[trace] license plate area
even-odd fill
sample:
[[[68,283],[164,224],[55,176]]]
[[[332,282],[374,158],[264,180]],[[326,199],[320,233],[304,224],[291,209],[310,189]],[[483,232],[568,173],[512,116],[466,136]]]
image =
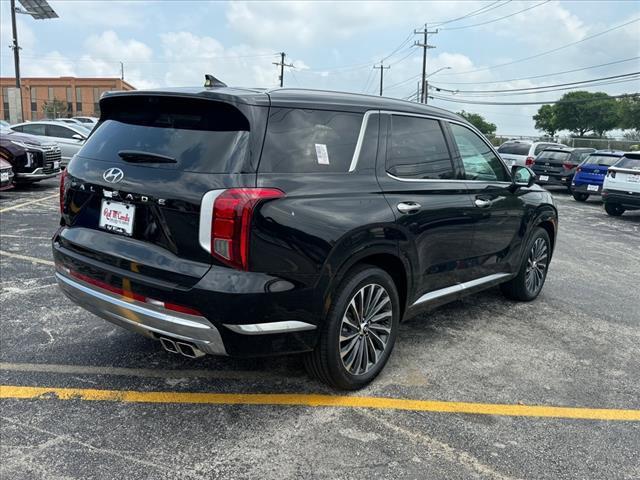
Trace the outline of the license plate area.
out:
[[[595,191],[595,192],[599,191],[599,186],[597,185],[588,185],[587,187],[587,191]]]
[[[102,200],[100,212],[99,227],[105,230],[129,236],[133,234],[133,230],[135,211],[136,206],[110,200]]]
[[[4,182],[9,180],[9,172],[1,172],[0,175],[0,181]]]
[[[634,183],[640,183],[640,174],[629,174],[628,177],[628,181]]]
[[[539,178],[540,181],[547,181],[549,180],[549,176],[547,175],[540,175]]]

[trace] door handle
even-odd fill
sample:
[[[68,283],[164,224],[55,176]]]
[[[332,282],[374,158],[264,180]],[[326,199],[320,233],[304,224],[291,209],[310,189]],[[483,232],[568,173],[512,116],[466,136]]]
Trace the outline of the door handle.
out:
[[[492,202],[490,200],[486,200],[478,198],[476,198],[474,204],[475,202],[475,206],[481,208],[486,208],[490,206]]]
[[[402,202],[397,204],[397,208],[400,213],[407,214],[411,214],[416,213],[421,209],[421,205],[415,202]]]

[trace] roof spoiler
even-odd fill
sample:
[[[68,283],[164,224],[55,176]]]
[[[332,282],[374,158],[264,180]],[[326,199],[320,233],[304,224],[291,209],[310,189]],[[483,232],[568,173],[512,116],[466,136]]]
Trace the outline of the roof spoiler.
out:
[[[205,81],[204,86],[207,87],[227,87],[227,85],[223,82],[219,80],[212,75],[208,74],[205,74]]]

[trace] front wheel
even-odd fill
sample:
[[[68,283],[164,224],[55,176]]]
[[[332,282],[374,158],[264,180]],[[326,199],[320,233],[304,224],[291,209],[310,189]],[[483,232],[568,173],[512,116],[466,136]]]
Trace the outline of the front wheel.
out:
[[[350,390],[362,388],[374,379],[384,367],[393,349],[398,328],[400,309],[398,292],[392,279],[384,270],[363,264],[350,272],[332,296],[334,300],[330,308],[316,348],[305,356],[305,366],[311,375],[336,388]]]
[[[501,284],[501,291],[509,298],[521,301],[530,301],[535,299],[539,294],[545,282],[551,253],[551,244],[549,236],[545,228],[537,227],[527,245],[525,256],[522,264],[517,276],[508,282]]]
[[[589,194],[583,193],[573,192],[572,194],[574,199],[579,202],[584,202],[589,198]]]
[[[618,204],[612,203],[605,203],[604,207],[607,214],[611,216],[620,216],[625,212],[625,208]]]

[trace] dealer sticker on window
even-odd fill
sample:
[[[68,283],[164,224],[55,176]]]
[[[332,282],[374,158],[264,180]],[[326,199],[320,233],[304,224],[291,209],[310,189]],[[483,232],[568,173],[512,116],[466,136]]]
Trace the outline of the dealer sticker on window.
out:
[[[100,215],[99,227],[109,231],[131,236],[133,231],[133,223],[135,210],[135,206],[118,202],[103,200]]]
[[[315,147],[317,159],[317,163],[323,165],[328,165],[330,164],[328,152],[326,144],[315,144]]]

